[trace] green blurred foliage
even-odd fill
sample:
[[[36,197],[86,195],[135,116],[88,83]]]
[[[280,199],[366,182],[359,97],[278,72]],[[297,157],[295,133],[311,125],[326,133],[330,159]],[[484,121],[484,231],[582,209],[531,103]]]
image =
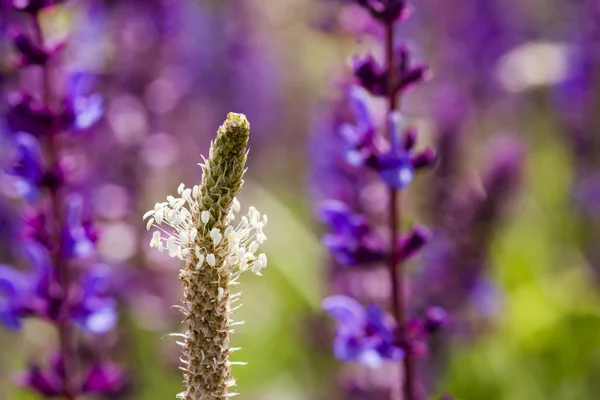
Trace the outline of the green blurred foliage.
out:
[[[545,131],[546,137],[533,138],[528,156],[525,186],[515,214],[505,230],[498,235],[492,252],[493,276],[504,291],[504,306],[493,325],[479,338],[472,342],[456,341],[452,352],[451,365],[445,380],[445,390],[455,395],[457,399],[516,400],[571,400],[594,399],[600,387],[597,377],[600,373],[600,301],[597,284],[583,258],[576,250],[578,233],[569,196],[570,190],[571,162],[568,150],[552,131]]]

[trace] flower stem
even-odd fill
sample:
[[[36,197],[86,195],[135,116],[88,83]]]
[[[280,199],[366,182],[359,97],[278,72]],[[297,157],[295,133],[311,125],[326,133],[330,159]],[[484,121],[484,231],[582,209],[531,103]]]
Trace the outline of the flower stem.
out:
[[[401,211],[401,194],[396,188],[389,188],[389,205],[391,240],[390,249],[389,271],[391,284],[392,308],[394,316],[398,324],[397,329],[398,343],[407,344],[404,335],[404,327],[406,323],[406,302],[404,290],[404,269],[399,255],[398,238],[400,233]],[[387,69],[389,86],[388,95],[388,110],[390,115],[398,106],[398,93],[396,89],[397,79],[396,75],[394,47],[394,21],[386,23],[386,37],[385,48],[388,70]],[[416,383],[414,359],[410,353],[410,349],[405,349],[402,385],[403,400],[417,400],[416,391]]]
[[[68,400],[76,400],[75,390],[73,386],[74,380],[76,356],[76,339],[74,326],[70,318],[69,305],[70,273],[68,263],[61,255],[61,245],[64,216],[63,215],[63,206],[64,202],[60,178],[60,153],[59,132],[57,128],[55,117],[48,128],[48,155],[53,174],[52,181],[49,188],[51,201],[51,208],[54,216],[53,231],[54,242],[52,252],[57,281],[60,289],[61,303],[62,308],[59,315],[57,326],[59,333],[60,351],[64,366],[64,397]],[[53,97],[50,66],[47,61],[42,67],[42,91],[41,96],[46,107],[52,111],[53,107]],[[39,13],[34,13],[33,18],[33,24],[38,43],[41,48],[45,48],[45,40],[41,25]]]

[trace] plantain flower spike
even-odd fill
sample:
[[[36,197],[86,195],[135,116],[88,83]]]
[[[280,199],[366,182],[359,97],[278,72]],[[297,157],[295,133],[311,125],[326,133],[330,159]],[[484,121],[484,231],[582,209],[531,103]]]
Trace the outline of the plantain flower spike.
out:
[[[230,292],[241,274],[248,270],[259,276],[268,263],[265,254],[257,254],[258,248],[266,239],[263,230],[267,223],[267,217],[262,215],[253,207],[236,222],[236,215],[240,210],[240,204],[235,197],[242,189],[250,126],[244,114],[230,113],[211,144],[209,156],[201,166],[203,173],[201,185],[188,188],[181,184],[178,189],[178,196],[168,196],[166,202],[158,203],[142,217],[147,220],[147,229],[158,228],[153,233],[150,246],[186,262],[178,277],[183,284],[183,306],[178,306],[185,315],[186,333],[171,335],[181,338],[177,343],[182,347],[181,368],[184,376],[185,390],[177,395],[178,399],[191,400],[227,399],[237,394],[230,390],[236,384],[230,370],[233,364],[245,364],[228,361],[230,354],[237,349],[230,347],[230,335],[233,331],[232,327],[243,322],[233,322],[231,318],[241,294]]]

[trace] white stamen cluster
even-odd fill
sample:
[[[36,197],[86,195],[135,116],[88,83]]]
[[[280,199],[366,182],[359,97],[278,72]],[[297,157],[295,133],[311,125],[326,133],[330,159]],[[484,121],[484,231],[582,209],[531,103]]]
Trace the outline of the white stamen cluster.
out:
[[[267,223],[267,216],[259,213],[254,207],[250,207],[248,212],[235,226],[231,224],[234,220],[241,207],[239,201],[235,198],[225,221],[227,225],[222,229],[214,227],[208,231],[207,227],[210,217],[210,212],[206,210],[200,212],[197,200],[199,187],[195,185],[192,189],[186,188],[182,182],[178,189],[178,193],[181,197],[168,196],[167,201],[155,204],[154,209],[149,211],[143,216],[144,220],[148,219],[147,231],[153,227],[158,228],[153,233],[150,243],[150,248],[155,248],[160,252],[167,251],[170,257],[175,257],[181,260],[192,261],[194,255],[197,269],[204,268],[205,264],[211,267],[217,266],[214,252],[218,251],[225,255],[223,264],[219,266],[219,270],[227,269],[232,275],[232,284],[245,271],[250,270],[257,275],[261,275],[261,270],[267,266],[267,259],[264,253],[256,255],[259,246],[267,240],[263,230]],[[196,241],[197,237],[209,237],[215,250],[204,248]],[[193,214],[200,215],[200,223],[198,228],[192,217]],[[219,245],[227,243],[224,249]]]

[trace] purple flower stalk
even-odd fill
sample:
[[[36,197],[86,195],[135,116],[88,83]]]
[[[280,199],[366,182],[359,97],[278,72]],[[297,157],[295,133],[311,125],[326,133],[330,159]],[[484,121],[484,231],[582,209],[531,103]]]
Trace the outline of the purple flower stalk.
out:
[[[55,89],[53,62],[61,47],[50,48],[44,36],[40,21],[40,11],[60,2],[48,0],[12,0],[11,5],[15,12],[22,12],[29,17],[34,34],[23,31],[12,34],[13,45],[20,57],[18,67],[25,68],[31,66],[40,69],[42,86],[39,97],[25,91],[8,95],[7,126],[13,135],[14,149],[12,164],[7,166],[5,172],[14,177],[15,188],[31,209],[24,228],[25,245],[24,250],[30,267],[28,271],[20,271],[5,265],[0,265],[0,323],[11,329],[19,329],[24,318],[33,317],[41,318],[55,325],[59,333],[60,350],[45,369],[34,363],[20,377],[19,382],[46,397],[61,397],[71,400],[88,393],[107,394],[120,388],[123,383],[123,374],[120,368],[105,361],[93,362],[81,368],[78,350],[78,329],[94,334],[104,334],[115,326],[117,319],[116,302],[110,290],[110,267],[95,261],[95,235],[83,221],[84,200],[81,195],[69,190],[62,166],[62,144],[66,136],[90,127],[102,117],[102,100],[99,94],[88,96],[81,84],[82,75],[75,75],[66,91],[66,99],[61,99]],[[75,261],[80,265],[90,265],[80,273],[72,267]]]
[[[429,231],[418,225],[405,235],[400,234],[399,223],[401,219],[400,194],[413,181],[416,171],[433,165],[437,158],[431,149],[416,151],[417,131],[408,127],[399,109],[399,97],[410,87],[425,79],[426,66],[412,63],[408,49],[404,46],[398,46],[395,40],[396,23],[409,15],[405,0],[355,0],[384,31],[382,38],[386,64],[381,64],[371,55],[355,59],[353,67],[355,83],[347,90],[349,106],[354,116],[354,124],[341,123],[339,134],[344,144],[345,162],[363,173],[375,174],[387,188],[387,217],[389,237],[376,229],[365,215],[353,211],[352,205],[337,201],[326,201],[321,208],[321,219],[330,226],[332,233],[325,236],[324,243],[339,264],[352,268],[358,266],[373,268],[384,265],[388,271],[391,290],[391,315],[386,314],[378,305],[372,305],[364,308],[355,300],[346,296],[336,295],[326,298],[322,307],[339,321],[334,347],[337,358],[345,361],[357,361],[371,367],[377,367],[385,361],[403,360],[402,392],[404,400],[414,400],[422,398],[416,373],[415,357],[426,353],[426,337],[447,321],[446,313],[440,308],[431,308],[425,317],[408,317],[403,261],[416,254],[429,238]],[[387,105],[385,130],[380,128],[371,114],[369,102],[371,96],[385,98]]]

